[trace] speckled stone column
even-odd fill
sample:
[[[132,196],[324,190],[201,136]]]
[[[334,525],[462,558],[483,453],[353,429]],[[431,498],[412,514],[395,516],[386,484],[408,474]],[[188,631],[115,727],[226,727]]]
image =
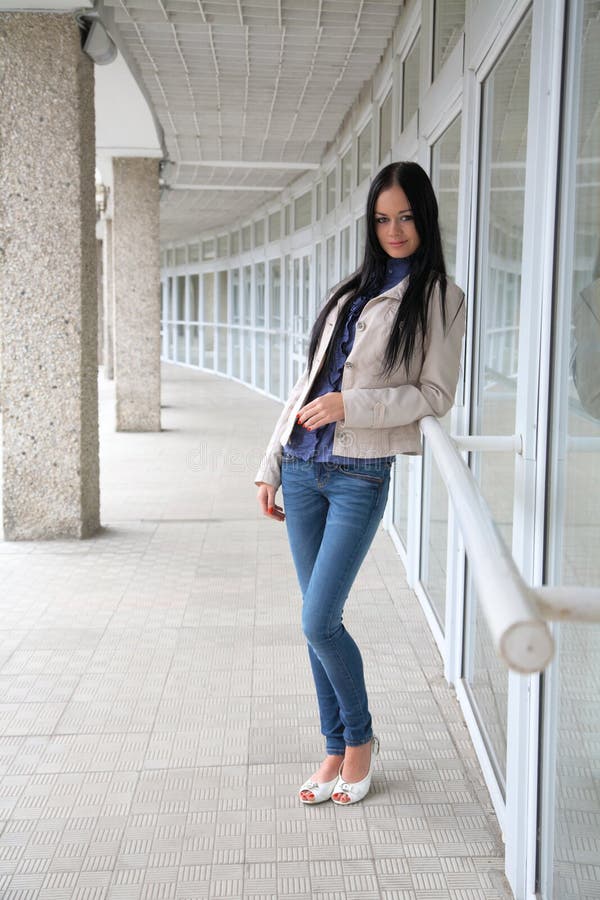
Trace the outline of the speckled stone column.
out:
[[[159,181],[158,160],[149,158],[113,158],[114,211],[113,215],[114,291],[114,361],[116,392],[116,426],[118,431],[160,431],[160,306],[159,231]]]
[[[94,71],[92,62],[81,52],[79,31],[72,16],[51,14],[0,14],[0,332],[2,367],[3,519],[6,540],[89,536],[99,528],[99,471],[97,383],[97,288],[96,284]]]
[[[103,293],[103,241],[98,239],[96,243],[97,251],[97,297],[98,319],[98,357],[97,355],[98,363],[101,366],[103,359],[104,324],[103,321],[104,316]]]
[[[114,377],[114,341],[113,330],[114,308],[114,285],[113,270],[114,266],[113,251],[113,225],[111,219],[104,219],[105,233],[103,244],[103,289],[102,293],[103,303],[103,326],[104,330],[103,343],[103,364],[105,377],[111,381]]]

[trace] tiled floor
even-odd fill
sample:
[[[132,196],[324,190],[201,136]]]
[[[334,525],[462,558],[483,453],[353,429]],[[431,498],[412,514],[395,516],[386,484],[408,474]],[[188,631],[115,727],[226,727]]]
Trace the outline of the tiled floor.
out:
[[[114,434],[112,386],[102,381],[102,534],[86,542],[0,544],[0,897],[4,900],[198,900],[202,898],[326,900],[497,900],[512,897],[503,875],[503,845],[479,768],[456,702],[442,675],[440,660],[417,603],[404,584],[401,567],[388,535],[379,533],[349,600],[345,620],[363,649],[373,715],[382,746],[371,795],[356,808],[304,807],[295,798],[296,787],[309,775],[322,752],[311,679],[299,624],[300,601],[283,527],[256,514],[252,477],[278,408],[275,403],[218,377],[166,366],[162,434]]]

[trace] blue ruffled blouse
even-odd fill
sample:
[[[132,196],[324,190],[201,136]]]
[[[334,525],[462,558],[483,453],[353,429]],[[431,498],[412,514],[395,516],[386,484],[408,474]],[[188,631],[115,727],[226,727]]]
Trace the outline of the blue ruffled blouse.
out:
[[[356,298],[348,310],[344,328],[337,340],[330,367],[319,372],[305,403],[307,403],[322,395],[341,390],[343,370],[354,343],[357,322],[364,307],[369,300],[389,290],[405,278],[410,273],[410,257],[403,259],[390,258],[387,265],[385,281],[376,294]],[[306,461],[352,465],[357,459],[337,456],[332,453],[333,443],[336,423],[330,423],[310,432],[296,422],[288,442],[284,448],[284,453]],[[387,457],[380,460],[371,460],[372,463],[383,462],[393,458]]]

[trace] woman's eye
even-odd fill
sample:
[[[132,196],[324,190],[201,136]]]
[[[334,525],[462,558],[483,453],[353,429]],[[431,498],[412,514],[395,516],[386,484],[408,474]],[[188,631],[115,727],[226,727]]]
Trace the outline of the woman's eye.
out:
[[[404,215],[400,217],[400,221],[403,223],[413,221],[415,216],[411,215]]]
[[[388,220],[385,218],[379,217],[381,218],[376,218],[376,223],[379,224],[383,224],[387,222]]]

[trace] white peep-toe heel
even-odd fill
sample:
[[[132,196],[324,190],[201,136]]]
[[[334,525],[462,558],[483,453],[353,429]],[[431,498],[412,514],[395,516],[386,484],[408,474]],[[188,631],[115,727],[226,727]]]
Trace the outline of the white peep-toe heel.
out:
[[[343,762],[340,768],[339,776],[331,797],[333,802],[338,805],[347,806],[360,801],[367,795],[370,789],[374,766],[374,762],[380,748],[379,739],[374,735],[371,741],[371,756],[369,770],[365,778],[359,782],[355,783],[348,783],[343,780],[342,774]],[[348,796],[348,800],[335,799],[335,794],[343,794]]]
[[[298,795],[301,802],[308,805],[313,805],[321,803],[330,799],[335,789],[340,775],[336,775],[334,779],[328,782],[319,783],[309,780],[305,782],[299,790]],[[303,792],[309,792],[313,794],[313,799],[305,799],[301,796]]]

